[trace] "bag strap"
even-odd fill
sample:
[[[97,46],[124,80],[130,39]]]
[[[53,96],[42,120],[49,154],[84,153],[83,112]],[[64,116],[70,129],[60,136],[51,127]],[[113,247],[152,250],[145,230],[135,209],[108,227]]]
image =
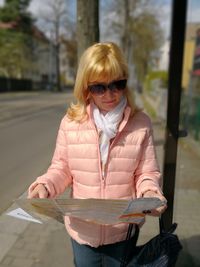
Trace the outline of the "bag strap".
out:
[[[136,224],[134,224],[135,228],[135,232],[133,238],[132,237],[131,247],[129,242],[127,242],[125,249],[124,257],[123,258],[120,267],[125,267],[127,264],[130,253],[130,249],[132,249],[136,246],[139,235],[139,226]],[[160,234],[166,231],[164,229],[164,224],[163,219],[160,215],[159,220],[159,228]],[[133,228],[133,224],[129,224],[129,225],[126,237],[126,241],[130,240]]]
[[[159,229],[161,235],[164,231],[165,233],[164,222],[162,216],[160,216],[159,219]]]
[[[120,267],[126,267],[127,265],[128,259],[131,253],[131,251],[136,245],[138,239],[139,233],[139,226],[137,224],[129,224],[128,230],[127,232],[126,241],[129,241],[131,239],[131,244],[130,243],[130,242],[127,242],[125,247],[125,251],[123,259],[122,259]],[[133,230],[133,225],[135,226],[135,232],[133,237],[131,238],[132,230]]]
[[[176,230],[177,226],[177,223],[173,223],[167,231],[164,226],[164,221],[162,215],[159,217],[159,226],[160,234],[168,232],[168,233],[172,233]]]
[[[139,236],[139,226],[136,224],[134,224],[135,228],[135,232],[133,237],[132,240],[132,245],[136,246],[137,241]],[[133,226],[133,224],[129,224],[128,230],[126,238],[126,240],[130,240],[132,232]]]

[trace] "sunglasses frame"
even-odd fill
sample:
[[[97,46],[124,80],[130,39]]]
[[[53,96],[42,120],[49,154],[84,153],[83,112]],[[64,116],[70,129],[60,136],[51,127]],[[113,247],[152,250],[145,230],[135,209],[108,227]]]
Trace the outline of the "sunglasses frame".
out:
[[[119,80],[115,80],[107,84],[105,83],[98,83],[89,85],[88,88],[89,90],[92,95],[101,96],[105,95],[106,91],[109,90],[114,93],[117,92],[119,92],[125,90],[127,82],[127,79],[121,79]],[[120,82],[123,83],[123,87],[122,84],[120,88],[119,84]],[[117,88],[117,83],[118,85],[118,87]]]

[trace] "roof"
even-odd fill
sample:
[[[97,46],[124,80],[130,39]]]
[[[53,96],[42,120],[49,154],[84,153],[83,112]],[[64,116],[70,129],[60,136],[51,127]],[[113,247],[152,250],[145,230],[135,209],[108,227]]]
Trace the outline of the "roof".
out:
[[[16,28],[18,23],[16,21],[8,22],[4,22],[0,21],[0,29],[15,29]]]
[[[32,28],[32,33],[35,38],[40,40],[43,41],[48,42],[48,38],[45,35],[37,26],[33,25]],[[9,22],[0,22],[0,30],[3,29],[12,29],[17,31],[18,22],[16,21],[13,21]]]

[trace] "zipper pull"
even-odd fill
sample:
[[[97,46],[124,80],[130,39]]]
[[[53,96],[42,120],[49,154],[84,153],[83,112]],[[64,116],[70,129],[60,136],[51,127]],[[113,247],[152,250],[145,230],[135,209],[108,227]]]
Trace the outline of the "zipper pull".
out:
[[[102,164],[102,179],[105,180],[105,164]]]
[[[106,164],[105,164],[102,169],[102,177],[103,185],[105,188],[106,181],[105,177],[106,173]]]

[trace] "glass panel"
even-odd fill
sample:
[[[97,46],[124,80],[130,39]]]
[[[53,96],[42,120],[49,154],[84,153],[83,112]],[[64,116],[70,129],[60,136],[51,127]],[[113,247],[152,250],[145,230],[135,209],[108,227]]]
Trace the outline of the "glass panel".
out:
[[[176,232],[180,238],[183,248],[176,266],[199,266],[200,262],[199,250],[200,244],[199,232],[200,234],[199,218],[200,210],[199,206],[200,196],[200,127],[200,57],[199,39],[197,37],[199,33],[197,30],[200,29],[200,21],[199,17],[200,11],[200,5],[199,1],[189,1],[188,6],[187,26],[186,30],[182,85],[183,89],[182,91],[180,117],[180,129],[186,129],[188,132],[188,136],[179,140],[178,147],[177,166],[174,202],[174,222],[179,223]],[[165,26],[168,25],[165,29],[166,37],[157,54],[157,64],[148,73],[143,84],[143,94],[139,90],[136,94],[139,104],[142,104],[145,110],[150,116],[152,120],[157,153],[161,168],[163,167],[164,141],[165,138],[164,133],[166,121],[167,104],[168,70],[169,59],[170,37],[169,35],[171,6],[169,4],[167,12],[162,14],[166,15],[163,20]],[[155,226],[156,220],[153,218],[147,218],[148,223],[144,225],[141,231],[140,242],[148,240],[150,231],[155,234],[157,230]],[[163,2],[170,4],[167,0]]]
[[[181,238],[184,249],[180,261],[180,266],[200,266],[200,256],[199,254],[200,240],[199,236],[200,230],[199,218],[200,210],[199,202],[200,204],[200,18],[199,20],[200,5],[200,1],[191,0],[188,4],[188,14],[185,39],[185,43],[184,60],[182,78],[182,91],[180,117],[180,129],[186,129],[188,132],[188,137],[179,139],[177,163],[176,188],[175,199],[174,220],[178,222],[178,227],[177,231]]]

